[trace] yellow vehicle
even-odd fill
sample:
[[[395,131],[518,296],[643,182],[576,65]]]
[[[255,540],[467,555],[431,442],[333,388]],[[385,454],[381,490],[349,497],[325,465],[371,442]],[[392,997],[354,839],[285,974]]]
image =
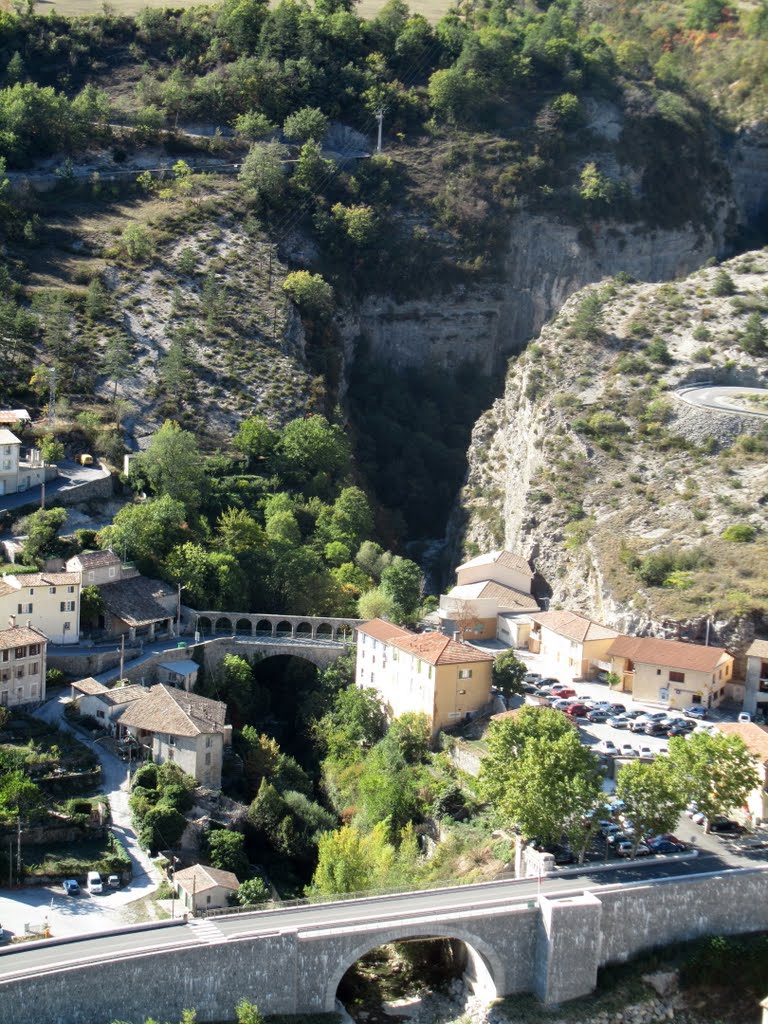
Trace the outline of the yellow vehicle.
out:
[[[94,460],[92,455],[88,454],[82,454],[79,459],[80,464],[84,466],[88,466],[93,465]]]

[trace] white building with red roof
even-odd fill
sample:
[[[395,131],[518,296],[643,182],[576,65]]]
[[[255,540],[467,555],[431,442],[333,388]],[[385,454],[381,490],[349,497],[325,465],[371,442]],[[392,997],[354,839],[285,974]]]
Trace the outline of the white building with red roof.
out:
[[[493,657],[464,642],[460,642],[437,632],[417,634],[381,619],[375,619],[357,627],[356,681],[358,686],[376,689],[391,719],[408,712],[426,713],[435,734],[441,729],[456,724],[486,707],[491,699]]]

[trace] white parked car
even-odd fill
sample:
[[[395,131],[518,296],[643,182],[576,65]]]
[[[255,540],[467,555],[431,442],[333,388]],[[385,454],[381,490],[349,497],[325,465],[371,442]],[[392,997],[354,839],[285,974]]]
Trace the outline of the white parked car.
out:
[[[646,745],[641,745],[638,750],[638,755],[640,758],[651,759],[655,758],[655,752],[650,746]]]
[[[629,743],[624,743],[619,748],[619,756],[626,758],[636,758],[638,754],[637,750]]]
[[[616,756],[618,753],[615,743],[609,739],[601,739],[593,749],[599,754],[606,756]]]

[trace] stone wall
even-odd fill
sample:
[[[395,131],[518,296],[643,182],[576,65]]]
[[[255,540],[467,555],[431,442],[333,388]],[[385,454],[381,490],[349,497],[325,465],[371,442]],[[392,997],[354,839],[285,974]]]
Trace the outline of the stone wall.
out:
[[[179,931],[179,943],[199,942],[182,948],[152,948],[151,930],[142,952],[110,958],[106,948],[98,962],[42,970],[25,977],[0,982],[0,1019],[20,1024],[91,1024],[116,1018],[138,1024],[149,1016],[177,1020],[185,1008],[196,1008],[199,1022],[233,1019],[234,1006],[242,997],[254,1001],[265,1014],[312,1013],[332,1010],[338,984],[348,968],[362,955],[381,944],[404,938],[446,936],[467,943],[476,976],[485,972],[499,996],[528,990],[550,1004],[590,993],[600,965],[627,960],[646,949],[714,934],[735,934],[768,929],[768,869],[751,870],[665,879],[622,886],[608,886],[560,899],[543,898],[539,908],[525,898],[513,902],[495,897],[493,887],[473,887],[473,904],[461,910],[411,911],[396,921],[386,921],[386,898],[376,919],[353,926],[291,926],[291,915],[270,915],[275,931],[218,942]],[[242,921],[242,933],[255,926],[252,917]],[[0,972],[5,968],[4,954],[0,952]]]
[[[96,499],[110,499],[113,494],[113,480],[111,474],[107,473],[104,476],[65,488],[56,492],[51,501],[56,505],[66,506]]]

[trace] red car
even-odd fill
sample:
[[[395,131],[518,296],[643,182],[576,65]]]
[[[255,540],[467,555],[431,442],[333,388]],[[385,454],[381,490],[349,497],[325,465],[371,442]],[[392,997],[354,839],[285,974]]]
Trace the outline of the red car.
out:
[[[578,703],[575,703],[564,709],[564,713],[565,713],[573,717],[582,717],[586,715],[588,710],[586,706]]]
[[[556,696],[560,699],[564,699],[574,697],[576,696],[576,691],[568,687],[558,690]]]

